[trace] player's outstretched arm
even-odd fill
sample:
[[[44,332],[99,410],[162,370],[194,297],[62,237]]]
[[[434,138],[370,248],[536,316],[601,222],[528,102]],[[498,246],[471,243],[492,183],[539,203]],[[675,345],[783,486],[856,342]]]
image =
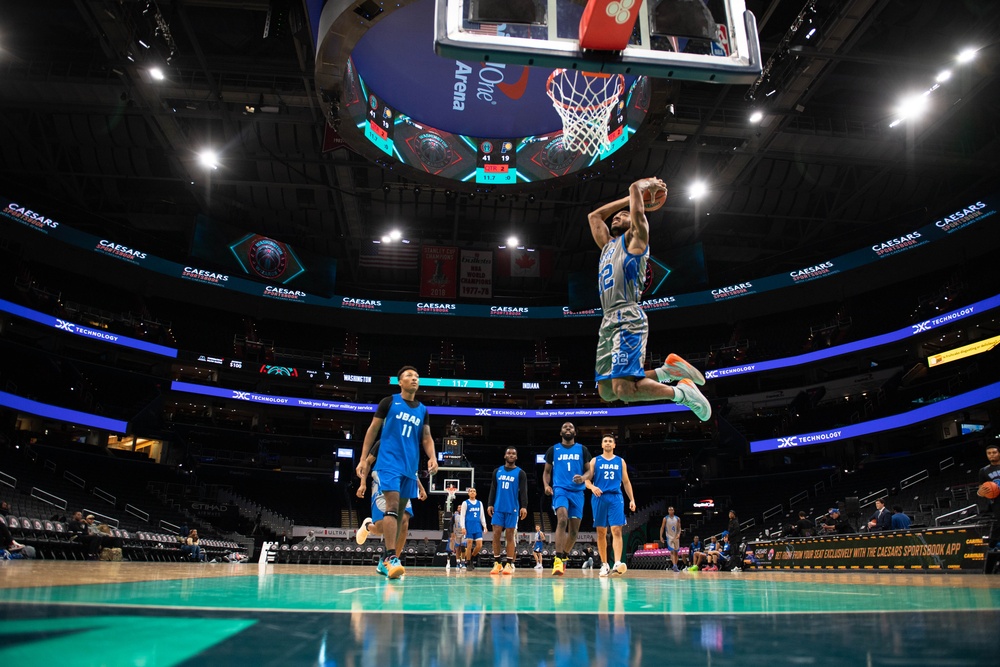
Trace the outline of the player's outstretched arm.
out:
[[[610,216],[628,206],[630,202],[630,197],[624,197],[624,198],[611,202],[600,207],[588,215],[588,220],[594,240],[601,249],[605,246],[610,239],[610,232],[605,221]]]
[[[631,225],[629,232],[629,240],[628,251],[632,254],[640,254],[646,251],[649,241],[649,227],[645,212],[645,207],[643,201],[643,194],[646,190],[661,188],[666,190],[665,184],[661,179],[655,178],[639,179],[631,185],[629,191],[629,201]]]
[[[368,457],[374,443],[383,425],[384,419],[377,417],[373,417],[372,421],[366,432],[360,457],[359,458],[359,463],[356,469],[356,473],[359,478],[365,477],[368,471],[367,464]]]

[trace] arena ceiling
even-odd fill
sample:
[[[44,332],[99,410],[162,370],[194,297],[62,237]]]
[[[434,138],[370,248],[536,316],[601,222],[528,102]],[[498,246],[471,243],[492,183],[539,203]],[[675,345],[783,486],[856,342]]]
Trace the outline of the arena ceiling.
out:
[[[282,7],[267,0],[36,0],[0,5],[0,150],[4,195],[58,208],[73,226],[96,233],[117,232],[137,246],[155,245],[159,256],[184,262],[198,213],[338,259],[338,294],[391,292],[404,299],[418,287],[412,273],[359,266],[359,251],[393,224],[423,243],[489,248],[515,230],[532,246],[554,250],[552,278],[526,288],[552,296],[564,294],[567,273],[590,269],[596,255],[585,215],[600,203],[622,196],[635,178],[658,174],[673,191],[663,212],[651,216],[654,247],[702,242],[711,282],[721,284],[798,267],[929,222],[934,215],[997,191],[1000,179],[1000,68],[1000,3],[984,0],[829,0],[820,3],[822,26],[814,45],[790,53],[782,42],[805,0],[748,0],[758,20],[765,61],[779,53],[770,80],[776,92],[759,88],[750,103],[747,85],[678,84],[672,116],[612,172],[514,196],[457,194],[401,177],[347,149],[323,152],[325,118],[314,80],[313,43],[300,0],[290,0],[287,25],[264,38],[268,10]],[[151,3],[165,17],[174,49],[164,81],[150,79],[137,31]],[[891,128],[896,103],[907,94],[926,90],[946,67],[955,75],[932,95],[926,116]],[[197,151],[209,142],[222,147],[220,168],[208,175],[196,160]],[[696,177],[709,183],[709,195],[696,204],[684,192]],[[955,54],[969,45],[980,49],[974,61],[956,67]],[[755,104],[766,112],[760,125],[746,120]],[[512,295],[526,286],[497,284],[497,295]],[[152,48],[170,56],[161,32]]]

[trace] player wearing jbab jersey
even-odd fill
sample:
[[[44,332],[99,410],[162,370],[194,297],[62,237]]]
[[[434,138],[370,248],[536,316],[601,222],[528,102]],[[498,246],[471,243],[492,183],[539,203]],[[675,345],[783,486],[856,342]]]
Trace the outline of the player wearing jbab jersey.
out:
[[[575,441],[576,429],[572,423],[566,421],[561,428],[561,441],[546,451],[543,478],[545,494],[552,496],[552,506],[557,518],[557,526],[555,534],[555,546],[556,554],[553,565],[552,574],[561,577],[565,572],[565,561],[575,542],[582,517],[584,502],[584,482],[583,477],[591,458],[590,452]]]
[[[625,524],[624,503],[621,491],[623,487],[628,495],[630,511],[635,512],[636,506],[626,464],[622,458],[614,454],[616,440],[614,435],[607,434],[602,437],[602,454],[591,460],[587,472],[584,476],[586,487],[594,494],[591,503],[599,553],[602,563],[599,575],[603,577],[625,574],[627,567],[621,559],[623,549],[622,528]],[[607,555],[607,530],[611,527],[613,548],[615,559],[613,567],[609,566]]]
[[[469,498],[462,503],[460,510],[460,522],[465,531],[466,543],[465,552],[467,556],[467,569],[475,569],[475,560],[482,547],[483,535],[486,529],[486,523],[483,503],[477,499],[477,491],[473,486],[467,489]]]
[[[527,481],[525,472],[516,465],[517,451],[515,447],[507,447],[504,457],[504,465],[497,468],[494,472],[487,510],[492,522],[494,562],[491,574],[513,575],[514,567],[516,543],[515,536],[518,521],[527,517]],[[506,553],[501,552],[501,530],[505,531]]]
[[[649,256],[649,225],[644,210],[643,193],[666,189],[665,183],[656,177],[635,181],[629,188],[629,196],[604,205],[589,214],[588,220],[593,237],[600,249],[598,285],[603,315],[597,350],[595,373],[601,398],[606,401],[622,400],[626,402],[649,401],[668,399],[686,406],[703,422],[711,417],[711,405],[696,386],[706,383],[703,374],[676,354],[670,354],[662,367],[651,371],[643,371],[643,365],[648,335],[647,317],[640,303],[645,286],[647,261]],[[663,383],[677,381],[675,387]],[[609,228],[606,218],[612,215]]]
[[[406,572],[397,555],[397,549],[402,549],[402,522],[398,521],[399,507],[405,507],[410,498],[418,496],[417,474],[419,466],[421,446],[428,457],[428,471],[433,475],[438,469],[434,441],[429,427],[427,408],[414,398],[419,386],[419,374],[413,366],[404,366],[397,375],[400,393],[381,400],[366,434],[356,474],[364,479],[368,472],[368,456],[381,430],[380,453],[373,468],[379,473],[379,483],[385,499],[385,509],[383,521],[383,533],[386,545],[386,557],[379,564],[377,569],[391,579],[397,579]]]
[[[356,534],[356,541],[359,545],[363,544],[371,534],[381,539],[385,506],[385,499],[378,481],[378,473],[372,470],[371,501],[371,515],[365,518]],[[402,520],[402,528],[401,543],[405,544],[408,533],[409,518],[413,516],[412,502],[407,502]],[[375,463],[380,447],[380,441],[376,441],[367,459],[369,469]],[[425,489],[418,478],[418,499],[422,501],[426,500],[427,496]],[[362,479],[357,492],[357,498],[363,498],[367,487],[366,480]]]

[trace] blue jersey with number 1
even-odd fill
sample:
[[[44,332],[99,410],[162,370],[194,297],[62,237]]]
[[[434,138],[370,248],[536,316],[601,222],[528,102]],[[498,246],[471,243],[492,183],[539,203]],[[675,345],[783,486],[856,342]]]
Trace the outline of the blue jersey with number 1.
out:
[[[552,448],[552,462],[553,470],[552,487],[573,491],[580,491],[584,490],[584,484],[577,484],[573,482],[573,476],[584,474],[586,464],[589,460],[589,456],[585,454],[585,449],[582,444],[576,443],[568,448],[559,443]]]
[[[415,479],[419,464],[422,435],[427,416],[427,408],[418,401],[412,401],[412,406],[398,394],[391,397],[391,402],[382,426],[380,451],[374,467],[375,470],[393,472]]]

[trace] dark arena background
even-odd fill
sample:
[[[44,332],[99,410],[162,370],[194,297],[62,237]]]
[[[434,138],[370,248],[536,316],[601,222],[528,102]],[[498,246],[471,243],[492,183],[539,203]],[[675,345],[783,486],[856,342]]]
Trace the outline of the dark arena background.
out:
[[[718,77],[669,65],[691,58],[732,58],[741,0],[647,0],[632,37],[659,64],[629,73],[608,121],[608,145],[594,156],[571,151],[544,89],[552,69],[530,61],[543,35],[557,43],[585,10],[580,1],[411,0],[39,0],[0,4],[0,302],[0,656],[6,664],[123,665],[834,665],[994,665],[1000,610],[999,502],[978,496],[990,446],[1000,445],[1000,286],[995,265],[1000,230],[1000,3],[968,0],[746,0],[759,36],[759,72]],[[650,252],[643,301],[650,328],[644,368],[656,369],[677,353],[703,372],[713,417],[704,423],[673,402],[604,403],[592,379],[601,309],[596,290],[598,257],[587,215],[645,177],[661,177],[670,191],[665,206],[648,214]],[[418,368],[441,472],[420,477],[430,496],[414,503],[400,580],[378,576],[379,538],[354,539],[372,507],[354,472],[373,413],[405,364]],[[544,455],[567,421],[594,456],[605,433],[616,434],[636,498],[623,530],[625,574],[602,578],[590,503],[563,576],[553,576],[555,517],[543,484]],[[483,500],[509,446],[527,477],[527,516],[518,525],[514,575],[494,575],[491,530],[476,568],[459,568],[447,548],[453,513],[474,482]],[[513,60],[434,54],[439,8],[452,9],[473,41],[530,35]],[[679,566],[690,565],[689,543],[739,529],[729,568],[676,571],[659,532],[668,506],[681,518]],[[863,533],[879,498],[911,519],[907,528]],[[101,534],[74,534],[75,512],[105,527]],[[615,55],[587,53],[580,68],[615,67]],[[545,532],[540,570],[532,556],[536,524]],[[666,29],[696,15],[698,28]],[[195,528],[200,550],[181,543]]]

